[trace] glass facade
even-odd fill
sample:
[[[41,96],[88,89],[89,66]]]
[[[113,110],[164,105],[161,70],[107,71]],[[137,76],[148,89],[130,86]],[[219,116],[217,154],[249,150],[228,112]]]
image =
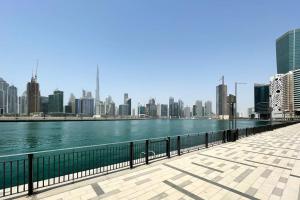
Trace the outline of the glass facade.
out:
[[[292,70],[300,69],[300,29],[296,29],[290,31],[286,33],[276,40],[276,49],[277,69],[277,73],[280,74],[284,74]]]
[[[54,91],[53,95],[49,95],[48,102],[49,100],[48,107],[48,112],[51,113],[63,113],[63,92],[61,91],[55,90],[57,91]]]
[[[254,103],[254,108],[256,113],[261,114],[268,114],[270,113],[269,106],[269,85],[267,84],[255,84],[254,87],[254,98],[255,96]]]

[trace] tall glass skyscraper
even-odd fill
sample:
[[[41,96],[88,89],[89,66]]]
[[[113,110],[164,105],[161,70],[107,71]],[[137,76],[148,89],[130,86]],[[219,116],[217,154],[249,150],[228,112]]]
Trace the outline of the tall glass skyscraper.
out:
[[[254,111],[260,115],[260,118],[269,118],[270,110],[269,105],[269,84],[255,84],[254,87]]]
[[[284,74],[292,70],[300,69],[300,29],[296,29],[288,32],[283,35],[276,40],[276,49],[277,69],[277,73],[280,74]]]
[[[52,95],[49,95],[49,97],[48,102],[49,100],[48,107],[48,112],[51,113],[63,113],[63,97],[64,99],[63,91],[56,90]]]

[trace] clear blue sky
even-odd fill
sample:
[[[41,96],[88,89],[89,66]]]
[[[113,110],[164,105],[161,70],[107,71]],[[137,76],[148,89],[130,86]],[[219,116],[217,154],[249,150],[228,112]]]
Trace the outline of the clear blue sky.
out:
[[[223,74],[229,88],[229,92],[233,93],[235,81],[248,82],[247,86],[241,86],[239,92],[239,107],[244,114],[247,108],[253,106],[253,82],[267,82],[270,76],[276,73],[275,40],[282,34],[291,29],[300,28],[300,1],[263,1],[259,0],[243,1],[237,0],[233,1],[165,0],[118,0],[96,1],[54,0],[0,0],[0,76],[10,83],[17,86],[20,94],[25,90],[26,83],[30,78],[37,58],[40,62],[38,74],[42,95],[46,96],[57,88],[65,92],[65,101],[69,98],[71,92],[80,98],[82,89],[90,90],[95,94],[96,65],[100,64],[100,90],[101,100],[109,94],[117,104],[122,103],[124,92],[128,92],[135,106],[137,102],[146,103],[150,97],[154,97],[161,103],[168,103],[169,96],[182,99],[188,105],[192,105],[197,99],[204,100],[212,100],[215,111],[215,88]]]

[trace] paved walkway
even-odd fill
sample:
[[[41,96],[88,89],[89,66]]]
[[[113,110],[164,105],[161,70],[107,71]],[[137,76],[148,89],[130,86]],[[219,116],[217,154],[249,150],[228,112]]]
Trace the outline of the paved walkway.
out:
[[[68,199],[72,200],[81,199],[140,199],[144,200],[167,199],[171,200],[178,199],[182,200],[185,199],[231,199],[282,199],[287,200],[300,199],[300,124],[296,124],[291,126],[260,134],[239,140],[233,143],[228,143],[203,150],[152,163],[148,166],[144,165],[131,170],[127,169],[123,171],[56,188],[39,194],[33,197],[33,199],[58,200]]]

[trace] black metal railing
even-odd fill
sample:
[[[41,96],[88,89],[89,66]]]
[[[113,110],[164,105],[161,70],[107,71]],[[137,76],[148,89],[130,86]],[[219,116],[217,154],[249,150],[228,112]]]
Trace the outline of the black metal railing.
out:
[[[225,130],[207,133],[200,133],[160,138],[110,144],[73,148],[66,149],[5,156],[0,156],[0,197],[3,197],[19,193],[26,192],[30,195],[37,189],[61,183],[73,181],[97,174],[104,174],[113,171],[125,168],[132,168],[137,165],[148,164],[152,161],[158,159],[168,158],[215,145],[228,142],[232,142],[245,137],[287,126],[298,122],[286,122],[276,124],[247,128]]]

